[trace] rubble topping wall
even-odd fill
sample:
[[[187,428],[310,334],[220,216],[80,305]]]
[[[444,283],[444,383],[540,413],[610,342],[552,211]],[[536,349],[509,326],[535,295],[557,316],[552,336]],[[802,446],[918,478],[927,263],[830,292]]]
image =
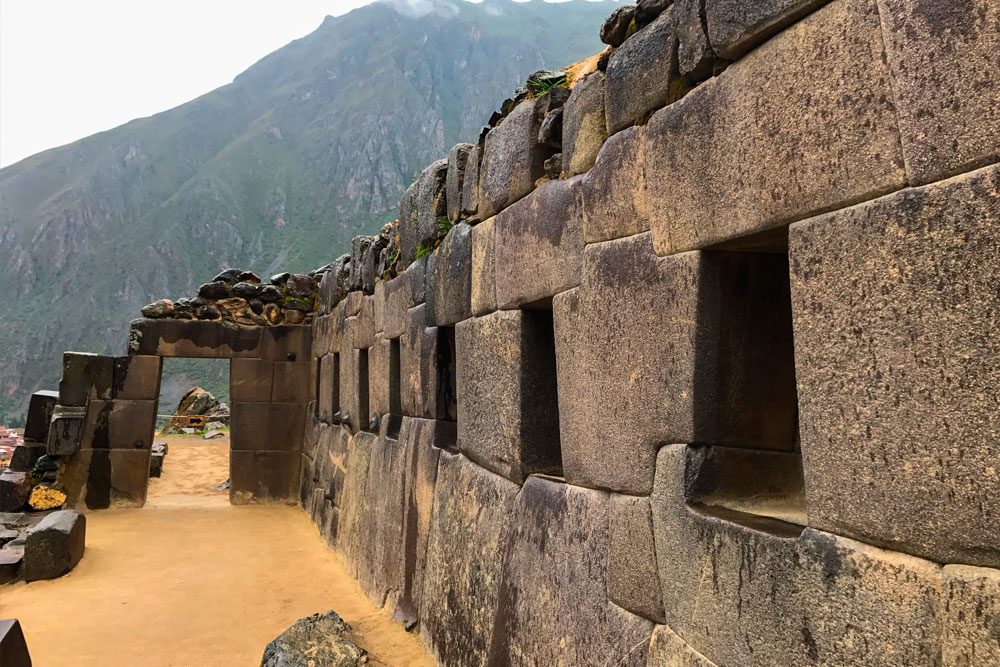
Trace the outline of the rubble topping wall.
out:
[[[1000,292],[1000,6],[990,0],[935,5],[905,0],[644,0],[617,9],[601,31],[609,50],[558,81],[558,73],[538,73],[490,119],[477,144],[461,144],[425,170],[403,198],[397,223],[355,245],[323,279],[313,336],[320,388],[304,440],[301,503],[371,596],[420,629],[424,642],[442,664],[793,665],[983,665],[1000,663],[997,623],[1000,568]]]

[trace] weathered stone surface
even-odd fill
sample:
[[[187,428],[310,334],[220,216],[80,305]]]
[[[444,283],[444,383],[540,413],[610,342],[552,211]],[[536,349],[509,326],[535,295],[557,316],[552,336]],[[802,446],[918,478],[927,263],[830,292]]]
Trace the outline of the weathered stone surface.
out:
[[[571,179],[548,182],[498,215],[494,224],[494,242],[495,266],[504,268],[495,271],[497,302],[499,308],[508,309],[532,305],[547,304],[554,295],[578,285],[583,244],[580,221],[576,199],[581,177]]]
[[[629,126],[642,123],[654,111],[664,106],[678,97],[678,87],[682,85],[679,78],[677,58],[677,41],[673,27],[673,9],[668,9],[650,24],[631,37],[620,47],[612,52],[606,72],[605,110],[608,134],[611,135]]]
[[[608,602],[606,589],[608,544],[608,494],[531,476],[524,484],[511,511],[511,526],[503,562],[503,572],[498,599],[497,621],[490,648],[490,664],[598,664],[645,665],[647,644],[653,624]]]
[[[994,569],[955,565],[946,565],[943,569],[943,614],[942,663],[943,667],[971,667],[975,665],[1000,665],[1000,632],[997,625],[1000,620],[1000,572]]]
[[[0,620],[0,655],[3,659],[4,667],[31,667],[32,663],[22,630],[17,619]]]
[[[24,579],[30,581],[56,578],[72,570],[82,558],[85,550],[86,518],[80,512],[73,510],[60,510],[49,514],[37,524],[28,530],[25,545],[25,558],[23,567]]]
[[[1000,7],[990,0],[969,0],[964,2],[926,3],[898,0],[878,0],[893,79],[907,170],[911,184],[927,183],[988,164],[1000,161],[1000,69],[995,65],[1000,48]]]
[[[110,507],[141,507],[145,502],[150,465],[150,450],[104,449],[82,449],[73,456],[66,459],[58,477],[67,495],[67,504],[72,507],[86,507],[90,509],[104,509]]]
[[[619,47],[628,37],[629,29],[634,20],[636,8],[635,5],[624,5],[615,9],[602,25],[600,31],[600,38],[602,42],[613,47]]]
[[[796,433],[796,399],[786,262],[781,255],[749,253],[688,253],[659,259],[653,254],[649,233],[586,246],[578,303],[562,302],[555,312],[564,475],[570,483],[640,495],[650,492],[656,447],[666,442],[695,442],[770,449],[792,450]]]
[[[385,283],[382,279],[376,282],[373,294],[373,309],[374,315],[375,333],[384,333],[386,300],[385,297]]]
[[[350,263],[350,254],[344,254],[334,260],[329,271],[325,273],[321,280],[319,289],[318,312],[322,314],[330,313],[339,302],[344,299],[349,291]]]
[[[400,256],[398,264],[399,269],[405,269],[417,259],[417,251],[421,247],[433,249],[434,241],[438,234],[438,218],[447,215],[446,198],[446,180],[448,164],[447,158],[435,162],[424,168],[417,180],[404,196],[400,203]]]
[[[564,107],[562,127],[562,176],[568,177],[583,173],[592,167],[607,136],[607,126],[605,116],[605,95],[606,85],[604,73],[597,71],[576,82]]]
[[[351,260],[348,281],[348,285],[351,290],[359,290],[363,291],[363,275],[367,270],[371,275],[374,267],[374,259],[369,251],[379,237],[375,236],[363,235],[354,237],[352,241],[351,254]],[[365,267],[366,260],[370,265]]]
[[[24,440],[40,443],[46,443],[48,436],[48,431],[52,413],[59,399],[59,393],[55,391],[38,391],[33,393],[29,401],[28,412],[24,430]]]
[[[722,58],[736,60],[780,31],[796,22],[810,12],[826,4],[829,0],[721,0],[704,0],[705,21],[712,46]]]
[[[654,628],[649,644],[646,667],[716,667],[716,665],[697,652],[666,625],[659,625]]]
[[[644,232],[649,230],[649,211],[646,198],[645,169],[645,150],[643,138],[644,127],[626,128],[609,138],[600,149],[595,166],[583,177],[580,186],[580,214],[584,243],[591,243],[616,239]]]
[[[84,428],[85,408],[57,406],[54,410],[49,430],[46,450],[48,454],[58,456],[69,455],[73,453],[79,448],[82,441]]]
[[[456,358],[447,329],[430,326],[427,303],[408,310],[406,333],[400,339],[400,390],[402,415],[435,419],[455,419],[457,415],[456,390],[453,381],[453,371]]]
[[[343,553],[346,561],[352,564],[370,556],[373,551],[373,534],[366,523],[369,511],[367,498],[369,474],[372,452],[379,435],[368,432],[359,432],[349,437],[345,465],[345,474],[339,499],[340,517],[336,539],[337,548]]]
[[[15,512],[21,509],[26,503],[32,487],[32,482],[28,474],[24,472],[16,472],[9,470],[3,470],[0,474],[0,512]]]
[[[479,178],[482,153],[482,145],[476,144],[470,151],[466,161],[466,166],[462,182],[461,205],[461,215],[470,220],[478,220],[479,196]]]
[[[424,302],[425,298],[425,276],[427,265],[427,259],[422,259],[409,267],[404,273],[389,281],[385,285],[384,335],[388,338],[397,338],[403,334],[406,329],[406,314],[409,309]]]
[[[242,403],[234,402],[232,408],[232,423],[231,444],[232,450],[301,450],[306,423],[306,403]]]
[[[429,303],[433,303],[432,322],[439,326],[452,325],[471,316],[472,227],[464,222],[455,225],[447,234],[434,254],[433,269],[428,264],[427,283],[426,290]]]
[[[130,354],[151,355],[170,357],[228,358],[243,357],[260,357],[261,332],[272,328],[240,326],[221,321],[195,320],[158,320],[140,319],[132,321],[129,343]]]
[[[338,392],[340,400],[341,421],[349,426],[353,432],[369,428],[369,422],[368,357],[367,350],[348,349],[339,354],[340,370],[340,387]]]
[[[609,508],[609,524],[607,580],[608,598],[622,608],[658,623],[665,622],[662,599],[657,570],[651,511],[648,497],[612,495]]]
[[[156,418],[156,401],[122,400],[92,400],[88,406],[80,447],[87,449],[150,449]]]
[[[333,423],[333,415],[340,410],[339,392],[340,386],[339,354],[335,353],[322,356],[320,361],[319,372],[319,387],[317,399],[317,413],[320,420],[327,423]]]
[[[41,445],[30,442],[26,442],[14,447],[11,453],[8,469],[14,472],[30,472],[34,466],[36,461],[43,455],[47,453],[46,445],[42,444]]]
[[[536,142],[544,111],[544,99],[521,101],[498,126],[489,131],[486,137],[480,172],[479,205],[479,218],[484,219],[491,217],[530,192],[534,187],[535,181],[544,175],[544,163],[555,151]]]
[[[555,472],[561,469],[559,438],[559,415],[555,389],[555,361],[553,331],[544,313],[519,310],[501,311],[461,322],[455,327],[457,370],[458,422],[458,447],[469,459],[518,483],[532,472]]]
[[[495,257],[495,218],[490,218],[473,227],[471,237],[472,241],[471,256],[471,287],[470,298],[472,314],[478,316],[487,314],[497,309],[496,296]]]
[[[141,400],[157,400],[159,396],[162,361],[160,356],[142,355],[127,355],[113,358],[113,376],[112,397],[116,399]]]
[[[271,400],[275,362],[258,359],[243,359],[237,358],[230,361],[230,398],[233,403],[250,402],[266,402]]]
[[[637,0],[635,19],[638,28],[642,28],[649,24],[673,4],[674,0]]]
[[[273,368],[273,380],[271,401],[283,403],[307,403],[315,398],[316,384],[316,365],[312,360],[295,362],[275,362]]]
[[[276,361],[305,361],[311,358],[312,330],[311,326],[303,325],[284,325],[261,328],[261,340],[260,357],[267,360]]]
[[[998,356],[1000,352],[995,315],[1000,307],[1000,265],[985,259],[1000,255],[1000,167],[989,167],[952,180],[902,192],[791,226],[790,249],[802,447],[809,498],[810,525],[942,562],[1000,566],[1000,477],[995,470],[1000,451],[1000,429]],[[918,511],[919,520],[902,520]]]
[[[113,357],[79,352],[65,352],[63,356],[63,373],[59,388],[59,405],[78,407],[86,406],[91,398],[110,399],[113,380]]]
[[[235,450],[230,451],[230,503],[235,504],[244,504],[274,502],[293,504],[297,501],[300,481],[301,451]]]
[[[317,359],[333,351],[340,351],[332,349],[333,320],[334,316],[329,314],[315,317],[313,322],[312,341],[311,349],[313,357]]]
[[[699,81],[709,77],[712,73],[715,62],[715,53],[705,32],[704,11],[706,0],[675,0],[673,7],[678,53],[678,73],[691,81]]]
[[[461,218],[462,210],[462,197],[466,166],[474,144],[457,144],[449,151],[445,191],[446,189],[447,213],[450,222],[456,222]]]
[[[673,630],[703,656],[717,664],[764,665],[832,664],[859,667],[867,665],[938,664],[940,624],[937,614],[940,567],[930,562],[884,551],[846,539],[772,519],[707,504],[725,480],[719,477],[711,449],[672,445],[659,449],[656,483],[652,497],[653,523],[666,616]],[[742,473],[747,492],[768,492],[766,468]],[[759,457],[781,456],[759,451]]]
[[[517,485],[476,465],[461,455],[441,451],[435,487],[422,599],[420,605],[420,631],[423,640],[439,663],[450,665],[486,665],[497,609],[497,598],[501,575],[501,555],[506,544],[512,506],[519,489]]]
[[[395,340],[387,340],[380,334],[375,336],[375,341],[369,350],[368,368],[369,372],[369,410],[371,415],[385,416],[391,413],[398,415],[402,414],[399,396],[400,369],[399,342]]]
[[[308,667],[314,665],[322,665],[326,667],[353,667],[368,664],[367,652],[360,648],[351,638],[351,627],[332,610],[321,614],[317,613],[299,620],[266,646],[260,667]]]
[[[690,93],[684,99],[653,116],[646,128],[646,183],[655,249],[661,256],[701,248],[779,228],[793,220],[874,197],[903,186],[905,178],[890,84],[874,0],[839,0],[808,17]]]

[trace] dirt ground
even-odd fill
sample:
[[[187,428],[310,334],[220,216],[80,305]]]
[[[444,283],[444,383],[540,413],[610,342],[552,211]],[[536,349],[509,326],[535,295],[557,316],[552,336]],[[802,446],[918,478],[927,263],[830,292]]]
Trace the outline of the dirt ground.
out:
[[[390,613],[373,606],[300,508],[289,506],[229,506],[227,492],[213,488],[228,477],[228,440],[203,441],[199,436],[174,436],[156,439],[170,443],[161,479],[151,479],[146,508],[121,509],[87,513],[87,548],[81,564],[61,579],[0,587],[0,618],[20,618],[35,667],[231,667],[259,665],[265,645],[298,618],[332,608],[354,627],[356,641],[370,652],[373,665],[418,666],[434,664],[415,636],[390,620]]]

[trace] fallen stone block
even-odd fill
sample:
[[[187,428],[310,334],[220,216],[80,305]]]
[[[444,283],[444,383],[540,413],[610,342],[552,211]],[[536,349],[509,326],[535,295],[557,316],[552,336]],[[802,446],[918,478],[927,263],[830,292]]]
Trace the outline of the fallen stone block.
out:
[[[322,665],[326,667],[354,667],[368,664],[367,652],[359,647],[351,638],[352,628],[332,610],[321,614],[315,614],[298,620],[288,629],[268,644],[264,651],[261,667],[293,667],[311,665]]]
[[[435,325],[442,326],[452,325],[471,316],[472,227],[463,222],[455,225],[446,235],[433,257],[433,269],[428,269],[426,288],[427,303],[433,305],[431,316]]]
[[[457,366],[456,380],[458,435],[458,448],[468,457],[491,471],[519,483],[532,472],[558,472],[562,466],[559,441],[559,413],[554,383],[555,375],[554,335],[546,313],[517,310],[501,311],[460,322],[455,328]]]
[[[24,551],[23,545],[15,545],[9,543],[0,549],[0,585],[14,582],[22,578]]]
[[[505,549],[513,504],[519,489],[517,485],[476,465],[461,455],[441,451],[434,493],[434,506],[431,517],[422,597],[419,610],[421,635],[425,644],[440,664],[486,665],[497,611],[497,598],[501,575],[501,555]]]
[[[31,667],[32,664],[23,632],[17,619],[10,620],[0,620],[0,656],[3,660],[4,667]]]
[[[37,391],[30,397],[27,417],[24,430],[24,440],[36,443],[47,443],[49,425],[51,421],[51,417],[59,398],[59,393],[55,391]]]
[[[0,474],[0,512],[15,512],[24,507],[32,488],[32,480],[26,472],[16,472],[9,470],[3,470]]]
[[[604,73],[597,71],[576,82],[564,107],[562,127],[562,177],[567,178],[588,171],[594,164],[602,145],[607,137],[607,125],[605,115],[605,93],[606,85]]]
[[[557,151],[536,142],[545,109],[544,99],[522,101],[509,113],[499,125],[490,130],[486,136],[480,170],[479,199],[479,219],[488,219],[533,190],[536,181],[545,174],[544,162]]]
[[[76,407],[86,406],[88,401],[93,398],[110,399],[113,381],[113,358],[97,354],[76,352],[65,352],[63,356],[63,372],[59,388],[59,404]]]
[[[610,137],[600,149],[595,166],[584,176],[580,184],[580,217],[584,242],[591,243],[617,239],[649,231],[649,212],[647,203],[645,182],[643,128],[637,127],[626,129]]]
[[[12,451],[8,469],[13,472],[29,472],[33,467],[38,459],[46,453],[46,445],[30,444],[26,442],[15,447]]]
[[[927,183],[1000,161],[1000,72],[996,66],[996,55],[1000,48],[1000,7],[990,0],[976,0],[925,5],[904,0],[880,0],[879,5],[908,175],[911,184]]]
[[[548,303],[554,295],[578,285],[583,244],[577,201],[580,178],[547,182],[529,195],[507,208],[496,217],[494,225],[494,240],[495,266],[504,268],[495,272],[497,304],[501,310]]]
[[[606,588],[608,561],[608,494],[532,476],[525,481],[511,511],[511,525],[504,557],[496,623],[490,647],[490,664],[612,664],[645,666],[648,641],[653,624],[618,607],[608,600]]]
[[[993,473],[999,455],[1000,413],[994,408],[1000,385],[996,369],[1000,340],[995,334],[1000,295],[993,287],[1000,279],[1000,266],[984,259],[1000,254],[1000,167],[994,166],[932,185],[912,189],[791,226],[790,256],[801,438],[811,526],[942,562],[1000,567],[1000,523],[991,518],[1000,514],[1000,476]],[[920,506],[920,521],[900,521]]]
[[[651,113],[678,98],[683,84],[678,72],[677,53],[677,41],[674,29],[673,9],[668,9],[653,21],[630,38],[620,47],[612,51],[606,71],[605,111],[608,136],[632,125],[644,123]]]
[[[113,363],[113,375],[112,398],[134,400],[156,400],[159,396],[162,358],[158,356],[146,355],[115,356]]]
[[[297,500],[299,492],[301,457],[300,451],[234,450],[230,451],[230,500],[231,504],[274,503],[294,504]]]
[[[23,572],[25,581],[33,581],[56,578],[72,570],[82,558],[85,548],[86,518],[80,512],[73,510],[62,510],[50,513],[27,532]]]

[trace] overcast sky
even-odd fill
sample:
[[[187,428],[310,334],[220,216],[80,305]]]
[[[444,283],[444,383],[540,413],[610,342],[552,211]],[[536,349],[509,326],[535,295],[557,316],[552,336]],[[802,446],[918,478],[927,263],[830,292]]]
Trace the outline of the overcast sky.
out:
[[[371,0],[0,0],[0,166],[5,166],[33,154],[178,105],[226,83],[263,56],[316,29],[326,15],[340,15]]]

